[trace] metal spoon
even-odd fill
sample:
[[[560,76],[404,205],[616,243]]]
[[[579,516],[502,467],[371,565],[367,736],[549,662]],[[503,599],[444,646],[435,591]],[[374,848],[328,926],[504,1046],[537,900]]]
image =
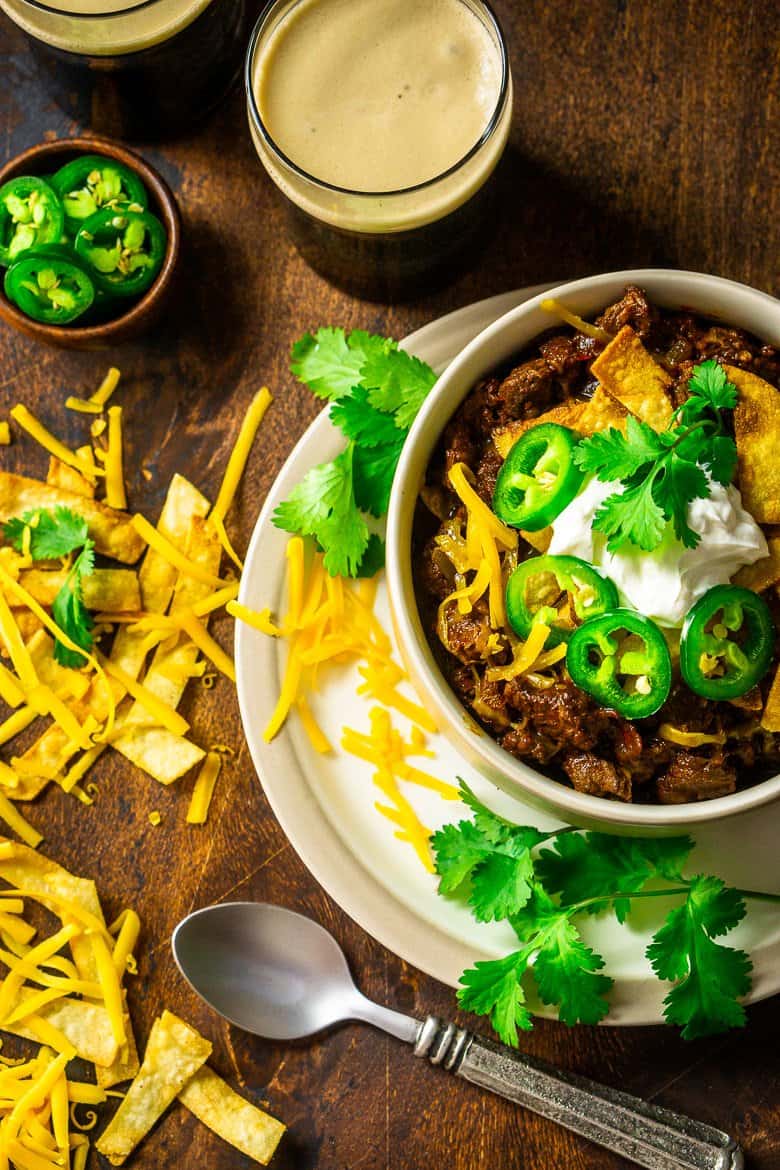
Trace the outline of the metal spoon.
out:
[[[540,1114],[651,1170],[743,1170],[743,1156],[736,1142],[723,1132],[584,1078],[562,1071],[431,1016],[419,1021],[366,999],[353,983],[343,952],[333,937],[314,921],[284,908],[262,903],[242,902],[215,905],[190,914],[177,926],[172,939],[173,954],[181,971],[193,988],[215,1011],[244,1030],[272,1040],[297,1040],[351,1019],[367,1022],[414,1046],[414,1054]]]

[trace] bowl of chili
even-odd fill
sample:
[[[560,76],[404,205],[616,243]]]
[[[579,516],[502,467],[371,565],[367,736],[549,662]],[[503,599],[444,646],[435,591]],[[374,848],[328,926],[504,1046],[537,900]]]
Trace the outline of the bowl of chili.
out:
[[[36,144],[10,160],[0,169],[0,188],[15,193],[20,184],[27,184],[18,196],[28,195],[27,187],[35,187],[40,221],[28,230],[37,232],[34,248],[25,256],[26,242],[17,229],[10,247],[19,254],[0,257],[7,269],[5,289],[0,284],[0,318],[20,332],[39,341],[64,348],[84,350],[104,349],[136,338],[157,320],[170,292],[181,248],[181,219],[175,196],[161,174],[135,152],[107,138],[76,137]],[[119,243],[114,213],[102,207],[101,191],[92,191],[86,180],[103,159],[113,163],[112,176],[121,175],[122,194],[129,202],[122,214],[123,247],[133,244],[136,235],[154,256],[153,266],[133,265],[129,273],[121,276],[110,260]],[[41,259],[67,291],[69,305],[73,306],[72,324],[60,309],[56,322],[34,318],[44,316],[35,297]],[[109,308],[102,317],[89,321],[91,302],[96,296],[104,297]],[[66,227],[75,245],[66,250],[59,245]],[[59,198],[47,200],[52,190]],[[87,268],[92,279],[83,280]]]
[[[747,763],[735,790],[654,795],[651,732],[667,710],[670,686],[690,692],[692,703],[737,701],[729,726],[743,716],[749,722],[748,700],[761,681],[765,697],[778,660],[774,592],[767,593],[774,620],[760,594],[733,584],[711,588],[691,607],[681,630],[679,662],[657,624],[616,597],[613,582],[577,556],[553,555],[533,541],[581,488],[577,460],[572,458],[573,433],[552,418],[524,431],[491,467],[477,430],[487,427],[491,436],[500,405],[499,389],[523,366],[529,384],[539,376],[539,346],[563,329],[541,305],[548,297],[589,321],[626,295],[627,286],[639,286],[661,313],[713,325],[712,353],[716,356],[723,337],[734,347],[723,360],[765,373],[780,393],[780,301],[747,286],[705,274],[641,269],[588,277],[534,298],[502,317],[467,346],[438,380],[413,425],[398,464],[388,514],[387,575],[394,626],[406,668],[438,724],[473,767],[506,791],[572,823],[609,832],[673,833],[737,814],[780,798],[780,777],[776,763],[753,776]],[[641,759],[651,771],[648,788],[641,779],[629,795],[580,787],[558,765],[544,763],[545,736],[531,715],[525,728],[539,750],[537,757],[506,745],[489,710],[473,706],[468,678],[486,665],[449,657],[436,638],[437,605],[445,595],[476,628],[480,614],[468,604],[487,582],[462,572],[437,595],[423,583],[423,555],[435,539],[465,554],[470,534],[461,531],[462,544],[447,527],[448,509],[432,467],[450,468],[450,484],[471,461],[473,477],[460,486],[488,503],[499,540],[506,525],[521,531],[525,550],[515,569],[505,566],[505,626],[514,638],[530,645],[540,625],[550,631],[542,653],[559,661],[560,722],[548,727],[550,743],[560,738],[564,752],[589,755],[576,738],[590,736],[589,719],[609,724],[616,773],[621,771],[616,727],[641,734]],[[534,583],[544,581],[568,601],[570,621],[562,633],[555,609],[546,620],[542,594],[529,609]],[[523,735],[522,717],[508,708],[508,727]],[[755,358],[738,350],[740,336],[753,339]],[[589,370],[593,353],[574,354],[581,370]],[[485,622],[496,629],[488,608],[489,586],[482,596]],[[628,667],[638,683],[628,694],[623,685]],[[586,374],[585,399],[593,392],[597,377]],[[721,662],[724,668],[710,675],[709,662]],[[472,419],[474,434],[461,424]],[[547,352],[553,364],[562,354]]]

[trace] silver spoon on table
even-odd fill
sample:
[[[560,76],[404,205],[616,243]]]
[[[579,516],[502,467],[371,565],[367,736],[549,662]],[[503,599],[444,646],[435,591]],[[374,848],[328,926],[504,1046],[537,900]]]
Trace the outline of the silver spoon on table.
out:
[[[345,1021],[364,1021],[414,1046],[414,1053],[471,1082],[526,1107],[651,1170],[743,1170],[742,1151],[730,1136],[713,1128],[573,1074],[562,1071],[429,1015],[423,1022],[367,1000],[354,985],[344,955],[333,936],[312,920],[281,907],[260,903],[240,902],[216,905],[192,913],[177,926],[171,942],[178,967],[196,992],[218,1013],[243,1030],[281,1042],[303,1038]]]

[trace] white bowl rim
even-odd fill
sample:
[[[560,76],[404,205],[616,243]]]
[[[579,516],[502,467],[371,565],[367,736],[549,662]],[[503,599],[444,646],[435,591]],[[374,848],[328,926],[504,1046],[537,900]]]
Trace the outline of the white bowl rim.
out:
[[[742,813],[780,798],[780,774],[732,794],[706,801],[669,805],[625,803],[585,794],[547,777],[505,750],[481,728],[478,735],[466,729],[472,724],[477,727],[444,678],[433,657],[419,619],[406,540],[411,538],[411,517],[421,484],[416,459],[419,445],[430,437],[431,419],[439,415],[440,403],[464,369],[489,350],[494,339],[535,313],[545,298],[555,298],[570,303],[577,295],[632,284],[651,288],[651,297],[675,297],[676,290],[687,292],[676,301],[681,306],[713,316],[712,310],[699,309],[687,299],[696,292],[730,294],[744,307],[778,314],[778,336],[773,342],[780,345],[780,301],[770,295],[726,278],[684,270],[651,268],[621,270],[577,279],[542,292],[497,319],[466,346],[442,374],[419,413],[406,439],[395,475],[388,513],[386,570],[393,620],[401,653],[414,678],[422,678],[427,695],[446,722],[450,736],[484,762],[488,778],[499,774],[509,781],[505,790],[567,815],[572,821],[586,824],[609,823],[627,830],[655,829],[678,830]],[[457,406],[480,377],[484,377],[500,364],[494,357],[471,376]],[[518,351],[531,342],[541,329],[517,345]],[[437,426],[423,465],[442,429]],[[453,404],[447,417],[458,407]]]

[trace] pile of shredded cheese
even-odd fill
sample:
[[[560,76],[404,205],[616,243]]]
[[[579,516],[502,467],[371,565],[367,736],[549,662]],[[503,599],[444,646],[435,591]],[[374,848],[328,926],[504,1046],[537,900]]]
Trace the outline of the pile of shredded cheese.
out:
[[[94,799],[83,778],[110,745],[166,785],[202,762],[187,816],[188,824],[204,824],[222,762],[220,753],[206,753],[187,739],[189,725],[176,709],[189,679],[216,670],[235,682],[234,661],[207,631],[207,618],[237,597],[239,585],[232,574],[218,575],[221,550],[242,567],[225,531],[225,520],[239,486],[256,433],[272,399],[266,387],[256,394],[246,412],[213,508],[183,477],[174,477],[157,527],[140,514],[128,516],[123,462],[121,406],[108,404],[120,381],[119,370],[112,368],[96,392],[88,399],[69,397],[66,407],[91,417],[90,442],[72,451],[21,403],[11,409],[11,419],[53,457],[47,483],[8,476],[4,488],[25,501],[13,514],[62,502],[86,518],[99,552],[113,551],[128,562],[147,549],[139,570],[101,570],[109,602],[120,587],[136,597],[136,609],[121,611],[116,604],[96,614],[96,635],[115,634],[108,653],[80,651],[55,624],[42,593],[57,570],[32,570],[28,544],[21,554],[7,546],[0,549],[0,646],[8,664],[0,663],[0,696],[12,712],[0,725],[0,744],[10,743],[39,718],[51,722],[33,745],[0,765],[0,818],[29,845],[36,846],[43,837],[20,813],[17,801],[32,799],[52,781],[87,805]],[[81,670],[60,667],[52,657],[54,638],[84,658]],[[36,641],[46,634],[42,653],[30,653]],[[104,500],[95,499],[98,485],[103,484]]]
[[[433,870],[428,842],[430,834],[398,786],[399,779],[431,789],[446,799],[458,799],[457,789],[407,764],[409,755],[432,755],[425,748],[425,732],[437,731],[430,713],[398,688],[408,677],[392,657],[392,642],[374,612],[376,580],[353,581],[326,573],[323,555],[313,550],[307,563],[307,551],[301,537],[291,537],[286,549],[288,611],[281,624],[274,623],[270,610],[254,611],[232,600],[227,606],[228,612],[264,634],[287,640],[288,654],[278,702],[263,736],[270,743],[295,709],[314,749],[325,754],[334,748],[316,720],[310,699],[322,684],[325,668],[356,663],[362,680],[356,692],[380,705],[371,709],[369,734],[344,727],[341,747],[374,766],[374,780],[386,800],[374,806],[396,826],[396,836],[412,845],[426,868]],[[388,709],[396,710],[413,724],[408,744],[392,726]]]

